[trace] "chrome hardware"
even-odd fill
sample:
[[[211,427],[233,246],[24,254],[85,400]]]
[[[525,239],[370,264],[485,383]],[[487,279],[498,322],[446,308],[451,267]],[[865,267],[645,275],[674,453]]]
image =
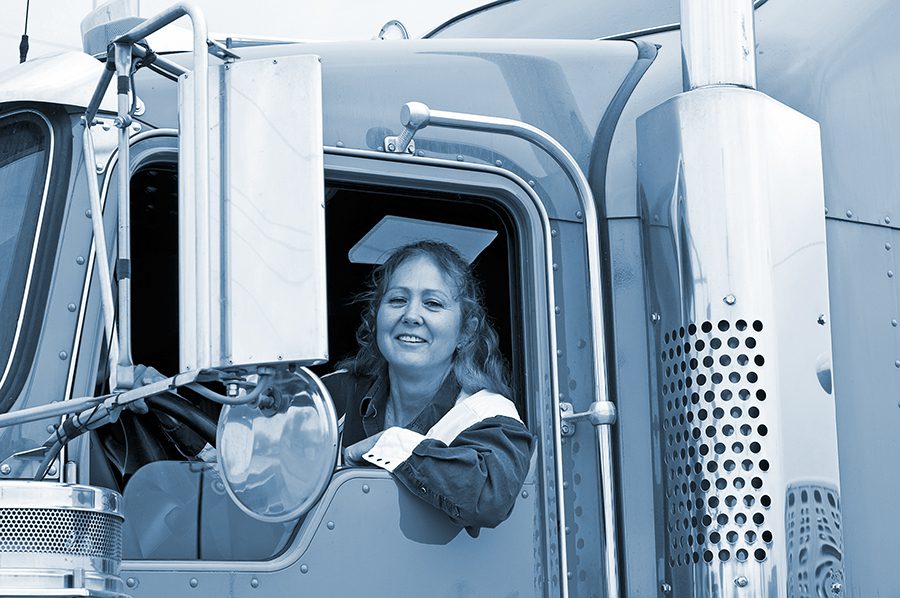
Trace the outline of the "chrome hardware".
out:
[[[0,578],[0,596],[90,596],[125,597],[119,572],[121,558],[123,513],[121,496],[112,490],[79,485],[21,481],[5,481],[0,484],[0,557],[3,563],[3,574]]]
[[[614,424],[617,418],[617,414],[614,403],[608,401],[594,401],[589,407],[587,411],[583,412],[575,413],[571,403],[565,402],[560,402],[560,411],[562,423],[561,428],[561,434],[565,437],[572,436],[575,432],[575,422],[587,420],[595,427]]]
[[[401,109],[400,123],[404,126],[404,131],[398,136],[389,136],[385,138],[384,143],[385,152],[393,153],[415,153],[415,147],[413,138],[418,130],[430,124],[430,110],[426,105],[419,102],[407,102]]]

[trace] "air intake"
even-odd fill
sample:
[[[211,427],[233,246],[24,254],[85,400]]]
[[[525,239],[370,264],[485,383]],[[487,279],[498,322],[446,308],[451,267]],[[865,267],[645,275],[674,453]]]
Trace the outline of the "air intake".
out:
[[[37,595],[72,595],[110,598],[125,597],[119,576],[122,548],[122,497],[114,491],[87,486],[27,481],[7,481],[0,484],[0,596]]]

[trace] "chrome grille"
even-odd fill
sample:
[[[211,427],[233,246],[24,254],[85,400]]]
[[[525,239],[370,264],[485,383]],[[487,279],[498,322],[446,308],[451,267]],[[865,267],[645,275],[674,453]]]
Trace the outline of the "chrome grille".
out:
[[[47,553],[109,558],[120,561],[122,546],[122,518],[104,513],[43,508],[0,508],[0,553]]]
[[[761,320],[701,321],[665,331],[660,356],[660,388],[663,461],[665,465],[666,519],[668,534],[668,559],[670,567],[681,567],[696,563],[766,561],[775,538],[768,517],[772,499],[769,493],[768,427],[766,415],[766,365],[764,324]]]

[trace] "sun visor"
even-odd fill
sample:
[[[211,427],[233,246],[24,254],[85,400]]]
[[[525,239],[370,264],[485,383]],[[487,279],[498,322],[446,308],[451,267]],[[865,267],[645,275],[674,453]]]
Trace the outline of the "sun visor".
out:
[[[378,223],[358,242],[348,252],[349,262],[367,264],[383,264],[394,250],[411,243],[424,240],[440,241],[451,245],[470,265],[478,256],[497,236],[497,232],[493,230],[393,216],[386,216]]]

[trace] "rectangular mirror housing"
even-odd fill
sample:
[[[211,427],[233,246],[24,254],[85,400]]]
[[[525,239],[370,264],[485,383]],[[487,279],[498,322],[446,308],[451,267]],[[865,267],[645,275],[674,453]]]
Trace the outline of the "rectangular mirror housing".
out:
[[[194,113],[190,72],[179,79],[179,188],[180,370],[252,370],[259,365],[289,362],[312,364],[327,361],[327,314],[326,303],[321,65],[317,56],[293,56],[217,64],[209,68],[209,164],[195,164],[193,159],[198,119]],[[193,197],[194,177],[209,176],[209,199]]]

